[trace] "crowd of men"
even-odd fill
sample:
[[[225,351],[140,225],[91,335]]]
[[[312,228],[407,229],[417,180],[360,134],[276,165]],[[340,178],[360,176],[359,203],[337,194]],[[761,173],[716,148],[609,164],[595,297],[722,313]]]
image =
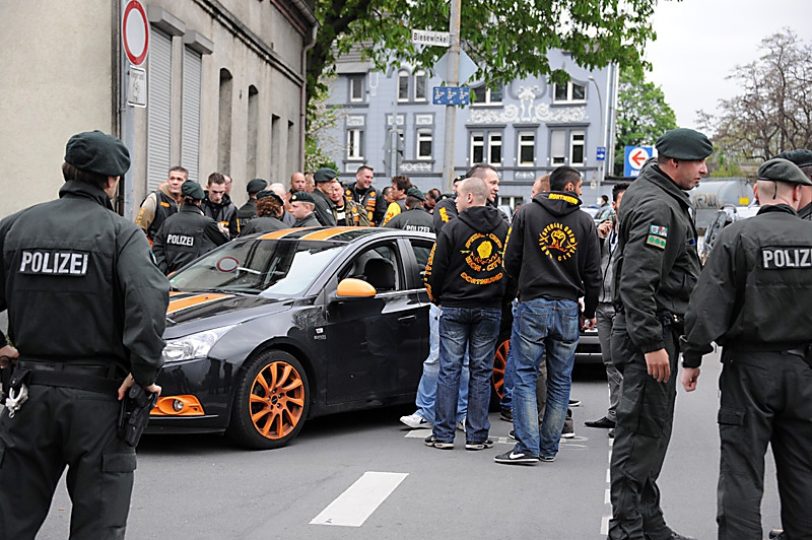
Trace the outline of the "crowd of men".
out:
[[[715,342],[723,347],[718,418],[721,446],[717,520],[720,539],[761,539],[760,509],[766,448],[771,445],[776,460],[783,530],[774,533],[785,540],[812,539],[812,312],[812,150],[794,150],[765,162],[757,171],[758,215],[725,228],[703,271],[700,267],[689,191],[705,176],[712,143],[700,132],[676,128],[657,140],[658,155],[631,185],[617,185],[598,223],[581,210],[582,178],[578,170],[563,165],[535,182],[531,201],[509,216],[495,207],[500,178],[493,166],[477,165],[455,183],[456,195],[444,198],[434,189],[424,194],[400,175],[377,197],[370,166],[359,167],[354,185],[340,186],[335,171],[322,167],[311,176],[295,172],[288,188],[256,178],[247,183],[247,202],[238,209],[230,198],[231,178],[217,171],[208,176],[206,188],[191,180],[183,167],[172,167],[166,181],[144,200],[135,224],[113,213],[110,201],[131,160],[122,142],[100,132],[80,133],[67,142],[60,199],[19,212],[0,221],[0,309],[8,309],[12,346],[0,332],[0,367],[16,366],[0,422],[0,538],[34,538],[45,517],[64,467],[72,500],[72,538],[124,537],[135,466],[135,448],[117,434],[118,404],[135,384],[156,395],[169,286],[164,276],[216,246],[241,235],[287,227],[379,225],[435,233],[436,240],[423,273],[431,307],[431,351],[424,363],[414,414],[400,419],[410,427],[432,427],[425,446],[451,450],[458,430],[464,433],[466,451],[492,448],[488,415],[493,354],[503,319],[512,323],[502,416],[513,421],[514,448],[494,457],[497,464],[526,465],[555,461],[567,418],[575,350],[582,329],[598,328],[609,380],[610,404],[606,416],[588,424],[613,430],[610,539],[685,540],[665,523],[657,482],[672,432],[679,355],[683,355],[682,385],[688,393],[698,386],[701,360]]]

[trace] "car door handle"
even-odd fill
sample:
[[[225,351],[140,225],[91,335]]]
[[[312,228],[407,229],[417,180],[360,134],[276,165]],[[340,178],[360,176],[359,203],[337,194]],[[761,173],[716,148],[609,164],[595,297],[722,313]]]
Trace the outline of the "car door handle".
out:
[[[403,325],[407,325],[412,323],[416,321],[417,317],[413,313],[413,315],[404,316],[398,318],[399,323]]]

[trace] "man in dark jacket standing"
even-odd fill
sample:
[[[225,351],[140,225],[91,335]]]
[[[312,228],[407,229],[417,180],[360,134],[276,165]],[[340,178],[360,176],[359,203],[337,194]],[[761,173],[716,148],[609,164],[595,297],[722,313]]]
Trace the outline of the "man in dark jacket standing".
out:
[[[152,250],[159,268],[165,273],[170,273],[184,266],[195,259],[228,241],[213,219],[204,215],[201,206],[204,195],[202,187],[194,181],[186,181],[182,187],[184,201],[179,212],[167,219],[156,234]]]
[[[765,162],[757,172],[760,209],[755,217],[732,224],[723,230],[691,297],[686,317],[682,382],[688,392],[696,390],[702,355],[710,352],[714,341],[723,346],[718,419],[721,448],[717,518],[719,540],[761,539],[760,507],[764,483],[764,457],[769,444],[775,458],[784,534],[777,538],[812,539],[812,427],[812,311],[812,223],[797,218],[797,210],[802,206],[802,190],[812,188],[812,182],[795,164],[779,158]]]
[[[667,132],[655,143],[659,154],[656,162],[645,166],[640,175],[625,193],[619,220],[618,256],[615,268],[615,301],[617,312],[613,321],[611,355],[623,377],[620,402],[616,410],[616,424],[611,466],[611,496],[613,515],[609,528],[609,539],[636,539],[645,537],[657,540],[686,538],[671,530],[666,524],[660,505],[660,493],[656,482],[662,467],[671,435],[676,389],[678,338],[682,331],[682,321],[700,269],[691,204],[686,191],[694,188],[707,173],[705,161],[713,146],[706,136],[693,130],[681,128]]]
[[[337,182],[337,174],[332,168],[320,168],[314,174],[314,179],[316,186],[315,190],[310,194],[315,206],[314,215],[320,224],[326,226],[336,226],[336,220],[333,214],[333,204],[330,199],[329,196],[334,186]]]
[[[468,392],[468,409],[466,419],[466,450],[480,450],[491,447],[493,443],[488,437],[489,428],[488,409],[490,398],[490,379],[493,368],[493,354],[498,336],[501,313],[501,303],[505,290],[505,275],[502,263],[502,255],[508,227],[498,210],[487,206],[488,187],[480,178],[468,178],[461,184],[457,201],[458,218],[447,224],[437,239],[426,266],[424,278],[429,296],[433,302],[443,307],[439,322],[440,344],[440,365],[433,432],[426,440],[426,445],[442,449],[453,449],[460,376],[466,349],[469,355],[470,378]]]
[[[248,201],[238,209],[237,213],[238,227],[240,229],[248,223],[252,219],[256,217],[257,213],[257,194],[266,189],[268,183],[265,179],[259,178],[255,178],[248,182],[246,188],[248,196]]]
[[[406,210],[396,216],[385,225],[385,227],[413,231],[425,232],[429,233],[433,232],[433,218],[424,208],[425,195],[418,188],[412,187],[407,190],[406,205]]]
[[[65,181],[58,200],[40,204],[5,218],[0,224],[0,310],[8,310],[10,338],[16,349],[0,334],[0,361],[15,363],[13,380],[19,378],[18,392],[27,387],[27,400],[0,412],[0,539],[33,540],[47,515],[55,489],[67,465],[66,483],[72,502],[70,537],[76,539],[124,539],[136,464],[135,449],[116,435],[121,400],[135,382],[150,393],[161,394],[155,381],[162,362],[163,338],[169,283],[151,261],[147,241],[139,227],[114,213],[110,200],[130,164],[129,150],[117,139],[96,131],[77,134],[68,141],[62,170]]]
[[[321,225],[316,217],[315,212],[316,204],[314,199],[310,193],[304,192],[299,192],[292,194],[290,199],[291,207],[291,213],[296,220],[292,227],[317,227]]]
[[[207,183],[207,189],[202,206],[203,211],[205,215],[212,218],[218,225],[222,233],[228,238],[236,238],[239,234],[240,229],[236,206],[231,200],[229,196],[226,192],[226,177],[217,171],[209,175]]]
[[[514,430],[517,442],[514,449],[494,458],[497,463],[534,465],[541,460],[551,462],[555,460],[568,407],[574,357],[580,334],[578,298],[584,296],[584,315],[588,327],[593,326],[601,280],[600,267],[600,248],[594,223],[589,215],[579,210],[582,180],[579,172],[569,167],[559,167],[550,174],[551,192],[540,194],[516,213],[505,253],[505,268],[511,279],[517,280],[520,300],[515,313],[510,348],[516,348],[513,395],[512,400]],[[536,388],[540,362],[547,355],[547,401],[540,435],[539,430]]]

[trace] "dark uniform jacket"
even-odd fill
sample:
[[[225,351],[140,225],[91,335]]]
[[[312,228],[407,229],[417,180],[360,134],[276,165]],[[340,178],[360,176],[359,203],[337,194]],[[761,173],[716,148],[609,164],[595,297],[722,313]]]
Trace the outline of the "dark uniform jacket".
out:
[[[345,189],[345,193],[346,197],[357,203],[366,210],[369,224],[374,226],[375,222],[375,214],[377,203],[377,193],[373,185],[366,189],[360,189],[355,183],[352,186]]]
[[[468,208],[444,228],[437,238],[425,267],[424,280],[429,295],[433,302],[446,307],[499,307],[505,293],[505,275],[502,258],[508,227],[498,210],[485,206]]]
[[[297,220],[293,225],[293,227],[316,227],[322,224],[316,219],[315,212],[310,214],[305,218],[301,220]]]
[[[812,343],[812,316],[808,308],[812,303],[812,223],[799,219],[789,205],[763,206],[755,217],[733,223],[722,231],[694,290],[686,316],[686,341],[683,348],[683,366],[699,367],[702,354],[712,351],[710,344],[714,340],[725,348],[747,351],[781,351]]]
[[[804,207],[800,209],[799,208],[798,214],[802,219],[812,221],[812,202]]]
[[[0,222],[0,247],[3,265],[0,274],[0,310],[8,309],[10,338],[19,351],[21,360],[46,360],[54,362],[117,362],[130,370],[139,384],[146,386],[152,384],[162,363],[163,335],[168,298],[169,283],[152,262],[146,238],[137,226],[113,212],[108,197],[100,188],[70,180],[60,189],[60,199],[35,206],[12,215]],[[0,332],[0,341],[6,341]]]
[[[209,200],[207,192],[207,197],[202,204],[202,208],[205,215],[211,218],[216,222],[227,229],[231,238],[238,237],[240,230],[240,225],[237,216],[238,211],[236,206],[231,200],[228,194],[224,195],[221,203],[214,203]]]
[[[396,216],[385,225],[386,227],[412,231],[424,232],[429,233],[433,232],[433,217],[422,208],[411,208]]]
[[[584,295],[584,316],[589,319],[594,317],[601,285],[600,258],[600,247],[594,222],[590,216],[580,210],[581,200],[571,193],[551,192],[538,195],[529,204],[523,205],[515,215],[505,253],[505,268],[512,279],[517,281],[520,301],[526,301],[542,297],[550,299],[567,299],[576,301]]]
[[[315,208],[314,215],[320,224],[326,226],[335,226],[336,224],[332,209],[334,206],[327,196],[319,189],[315,189],[311,194],[315,202]]]
[[[201,209],[193,205],[183,205],[179,213],[169,218],[160,229],[154,240],[153,250],[158,266],[163,272],[168,273],[175,271],[227,241],[226,237],[221,233],[215,221],[204,215]]]
[[[615,306],[625,313],[628,336],[642,354],[664,348],[662,320],[674,316],[682,317],[687,310],[689,297],[699,275],[700,265],[696,247],[696,236],[689,197],[655,164],[646,167],[625,193],[619,223],[618,253],[615,268]]]
[[[256,199],[249,199],[247,202],[237,210],[236,216],[239,230],[241,230],[249,221],[257,216]]]
[[[287,228],[285,224],[277,218],[269,216],[264,216],[260,217],[257,217],[251,220],[240,232],[240,236],[245,236],[251,234],[263,232],[262,233],[270,232]]]
[[[456,218],[458,214],[456,206],[456,199],[452,197],[439,201],[436,205],[432,216],[433,220],[433,229],[436,234],[439,234],[444,226],[452,220]]]

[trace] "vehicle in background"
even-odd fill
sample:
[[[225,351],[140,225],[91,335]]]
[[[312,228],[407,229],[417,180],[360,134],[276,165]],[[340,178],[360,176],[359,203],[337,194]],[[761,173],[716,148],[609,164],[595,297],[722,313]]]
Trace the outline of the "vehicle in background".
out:
[[[698,248],[701,263],[704,265],[708,258],[722,230],[730,224],[740,220],[755,216],[760,208],[756,205],[744,206],[725,205],[722,209],[718,210],[706,229]]]

